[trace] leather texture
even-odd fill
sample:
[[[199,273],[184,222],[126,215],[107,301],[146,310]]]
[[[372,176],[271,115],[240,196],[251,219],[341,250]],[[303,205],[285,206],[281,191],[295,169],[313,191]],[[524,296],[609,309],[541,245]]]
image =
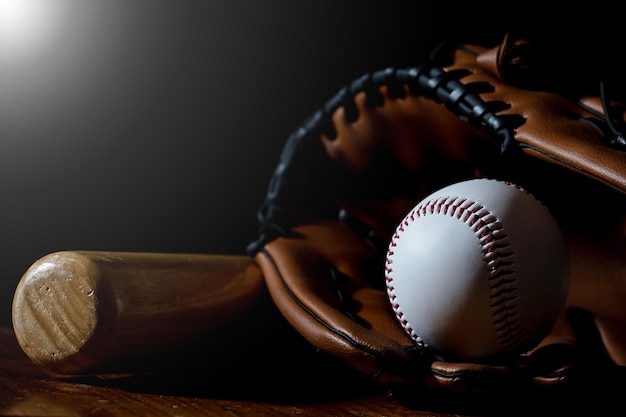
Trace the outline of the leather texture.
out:
[[[290,324],[314,346],[388,386],[416,395],[429,390],[459,395],[500,393],[526,387],[540,391],[573,384],[585,385],[626,367],[626,150],[619,128],[624,125],[625,107],[596,92],[588,92],[545,81],[532,61],[531,46],[522,39],[505,38],[501,44],[491,48],[474,45],[446,45],[434,52],[431,61],[411,69],[388,69],[363,76],[345,87],[301,125],[288,140],[259,213],[259,236],[248,248],[260,266],[274,302]],[[483,176],[515,182],[530,191],[550,209],[563,229],[570,255],[571,285],[565,310],[550,335],[532,351],[520,356],[495,358],[484,363],[464,363],[415,346],[397,322],[386,295],[384,277],[386,245],[398,223],[415,204],[431,192],[454,182]]]

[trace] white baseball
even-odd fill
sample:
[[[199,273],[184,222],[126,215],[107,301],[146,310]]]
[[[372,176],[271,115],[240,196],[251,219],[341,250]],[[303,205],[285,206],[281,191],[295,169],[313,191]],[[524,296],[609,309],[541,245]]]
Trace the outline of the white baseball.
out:
[[[482,359],[508,353],[521,354],[533,349],[550,331],[564,307],[569,285],[569,258],[560,227],[548,209],[528,192],[510,183],[489,179],[473,179],[450,185],[430,195],[415,206],[398,226],[390,242],[386,260],[386,278],[387,292],[396,316],[406,331],[417,344],[461,358]]]

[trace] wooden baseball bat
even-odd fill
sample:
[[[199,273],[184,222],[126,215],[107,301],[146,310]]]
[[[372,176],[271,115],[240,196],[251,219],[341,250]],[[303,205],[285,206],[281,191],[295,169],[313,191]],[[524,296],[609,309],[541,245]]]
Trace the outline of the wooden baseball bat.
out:
[[[151,371],[175,362],[176,356],[186,356],[191,346],[201,346],[208,355],[228,351],[250,335],[243,324],[258,321],[274,312],[259,268],[250,257],[235,255],[77,251],[62,251],[46,255],[30,266],[16,287],[12,307],[13,326],[18,342],[28,357],[50,374],[59,376],[85,374],[109,375],[141,371]]]

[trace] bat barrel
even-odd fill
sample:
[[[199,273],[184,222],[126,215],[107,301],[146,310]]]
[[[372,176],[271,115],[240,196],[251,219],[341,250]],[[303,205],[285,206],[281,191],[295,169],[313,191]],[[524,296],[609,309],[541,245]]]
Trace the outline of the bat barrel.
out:
[[[237,324],[265,304],[266,290],[260,270],[250,257],[235,255],[179,254],[82,251],[63,251],[49,254],[36,261],[23,275],[15,291],[12,308],[13,326],[19,344],[30,359],[52,374],[114,373],[120,369],[127,371],[151,358],[170,354],[220,334],[218,343],[223,347],[231,341],[219,333],[237,328]]]

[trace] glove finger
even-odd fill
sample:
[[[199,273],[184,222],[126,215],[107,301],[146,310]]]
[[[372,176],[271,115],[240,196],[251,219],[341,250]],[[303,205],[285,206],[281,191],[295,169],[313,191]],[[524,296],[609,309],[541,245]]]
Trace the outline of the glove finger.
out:
[[[401,380],[415,371],[416,365],[403,346],[412,344],[407,334],[400,327],[390,307],[384,287],[382,265],[372,248],[356,237],[352,231],[340,222],[321,221],[316,224],[305,225],[294,228],[295,236],[278,238],[271,242],[256,256],[256,260],[263,269],[270,293],[274,301],[289,322],[313,345],[338,357],[353,367],[384,382],[393,379]],[[369,284],[378,281],[378,287]]]

